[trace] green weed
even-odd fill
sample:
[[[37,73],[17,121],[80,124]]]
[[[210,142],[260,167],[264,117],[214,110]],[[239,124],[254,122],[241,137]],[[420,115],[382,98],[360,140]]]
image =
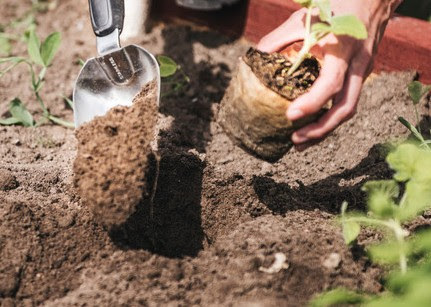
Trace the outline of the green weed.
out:
[[[0,125],[11,125],[20,124],[26,126],[38,126],[50,121],[66,127],[73,128],[74,124],[57,117],[51,114],[42,98],[40,93],[45,81],[45,76],[57,52],[61,42],[61,35],[57,32],[51,33],[42,43],[33,28],[31,29],[26,40],[27,48],[27,57],[12,57],[0,58],[0,64],[6,65],[6,69],[0,70],[0,78],[20,64],[27,64],[31,78],[31,88],[39,105],[43,112],[42,117],[36,122],[27,110],[25,106],[19,98],[15,98],[10,104],[9,109],[10,117],[5,119],[0,120]]]

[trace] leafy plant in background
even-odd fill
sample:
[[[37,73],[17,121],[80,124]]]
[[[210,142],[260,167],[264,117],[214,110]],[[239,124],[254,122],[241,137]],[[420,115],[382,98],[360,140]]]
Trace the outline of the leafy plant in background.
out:
[[[49,121],[68,127],[74,128],[74,123],[63,120],[51,114],[43,100],[40,93],[45,81],[45,76],[56,54],[61,42],[61,34],[57,32],[51,33],[42,43],[36,34],[34,28],[28,33],[27,46],[27,57],[12,57],[0,58],[0,64],[7,65],[4,69],[0,71],[0,77],[12,70],[18,65],[22,63],[28,66],[31,77],[31,88],[43,112],[42,117],[39,121],[35,122],[32,116],[27,110],[25,106],[19,98],[16,98],[10,103],[9,110],[11,117],[0,120],[0,124],[4,125],[21,124],[25,126],[37,126]]]
[[[33,0],[30,8],[19,17],[12,21],[6,24],[0,24],[0,56],[10,56],[12,51],[12,44],[15,42],[26,42],[28,39],[30,31],[36,29],[36,25],[35,16],[36,13],[45,11],[49,9],[53,9],[58,1]],[[14,34],[17,30],[19,31],[19,34]]]
[[[427,140],[423,137],[422,132],[420,126],[420,121],[418,109],[418,105],[423,98],[428,94],[431,89],[431,85],[424,86],[421,82],[417,81],[413,81],[408,85],[408,89],[409,95],[414,107],[417,123],[418,128],[417,128],[404,118],[400,117],[398,118],[400,122],[410,130],[415,138],[420,142],[420,146],[425,148],[431,150],[430,143],[431,145],[431,140]],[[431,134],[431,129],[430,132]]]
[[[329,0],[293,0],[308,10],[307,11],[305,19],[305,30],[303,46],[288,73],[288,75],[293,74],[303,61],[305,59],[310,56],[310,49],[314,46],[323,38],[329,34],[332,33],[336,35],[347,35],[359,39],[367,39],[367,31],[363,23],[354,15],[350,15],[332,16],[332,12]],[[311,22],[313,11],[318,9],[320,21],[313,24]]]
[[[180,91],[190,82],[190,78],[185,74],[180,65],[177,64],[174,60],[167,56],[163,55],[158,55],[157,58],[160,68],[160,74],[163,79],[163,84],[169,87],[169,91],[162,93],[162,97],[165,97]]]
[[[392,152],[388,155],[386,161],[394,171],[393,179],[387,180],[369,181],[362,188],[367,193],[369,214],[346,212],[347,203],[342,204],[341,220],[344,238],[347,244],[352,244],[359,235],[361,226],[372,227],[380,231],[383,237],[382,242],[367,247],[367,251],[372,261],[389,267],[393,269],[384,282],[387,291],[382,294],[374,296],[352,292],[344,289],[336,289],[323,294],[312,301],[310,306],[331,306],[339,304],[360,304],[366,306],[429,306],[431,299],[431,230],[422,231],[411,234],[404,225],[413,220],[431,207],[431,151],[412,144],[401,144]]]

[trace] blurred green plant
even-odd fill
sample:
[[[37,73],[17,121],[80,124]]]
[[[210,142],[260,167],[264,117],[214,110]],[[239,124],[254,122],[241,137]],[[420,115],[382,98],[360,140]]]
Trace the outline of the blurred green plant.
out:
[[[410,130],[412,134],[419,142],[421,147],[431,150],[430,143],[431,145],[431,140],[425,140],[420,127],[420,120],[418,108],[418,105],[422,100],[425,96],[427,96],[431,89],[431,85],[425,85],[418,81],[412,81],[408,86],[408,92],[414,108],[417,124],[417,128],[407,120],[403,117],[400,116],[398,119],[406,128]],[[430,132],[431,135],[431,129]]]
[[[51,114],[44,101],[41,96],[41,90],[45,82],[45,76],[57,52],[61,42],[61,36],[59,32],[51,33],[42,43],[33,28],[31,29],[26,40],[27,48],[27,57],[16,56],[0,58],[0,65],[5,65],[6,67],[0,70],[0,78],[20,64],[27,64],[31,78],[31,88],[39,105],[43,113],[41,118],[35,122],[23,103],[17,97],[10,103],[9,108],[10,117],[5,119],[0,120],[0,125],[13,125],[20,124],[26,126],[38,126],[50,121],[66,127],[73,128],[75,124],[64,120]],[[19,112],[16,110],[22,110]]]
[[[367,251],[370,258],[373,262],[386,266],[393,271],[387,276],[384,282],[386,290],[383,294],[375,296],[353,292],[345,289],[337,289],[324,293],[312,300],[310,306],[332,306],[342,304],[359,304],[363,306],[430,306],[431,298],[431,229],[420,232],[410,233],[404,225],[422,214],[426,210],[431,208],[431,150],[413,144],[405,143],[397,146],[386,158],[387,163],[394,172],[393,179],[372,181],[365,183],[362,189],[367,195],[367,201],[368,213],[354,212],[346,213],[347,203],[343,203],[340,220],[343,230],[343,236],[347,244],[353,244],[359,235],[361,227],[372,227],[381,232],[383,238],[382,242],[368,246]]]
[[[36,29],[36,21],[35,16],[37,13],[46,11],[52,9],[57,5],[57,1],[33,0],[30,8],[26,11],[19,17],[6,24],[0,24],[0,56],[6,57],[11,55],[12,50],[12,46],[14,42],[25,42],[28,40],[29,34],[31,31]]]

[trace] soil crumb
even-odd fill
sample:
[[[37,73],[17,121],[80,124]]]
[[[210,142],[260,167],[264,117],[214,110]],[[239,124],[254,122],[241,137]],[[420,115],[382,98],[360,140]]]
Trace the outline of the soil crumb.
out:
[[[76,135],[78,142],[78,151],[74,166],[74,182],[80,196],[93,213],[98,221],[108,227],[122,224],[135,212],[137,204],[149,195],[151,187],[146,183],[146,175],[149,165],[149,157],[151,153],[151,143],[155,136],[155,128],[157,121],[157,87],[154,81],[146,85],[135,98],[131,107],[115,107],[102,117],[98,117],[78,129]]]
[[[18,187],[19,184],[18,183],[16,178],[13,173],[12,173],[9,171],[4,169],[0,169],[0,190],[5,191],[12,190]]]
[[[273,53],[269,54],[264,52],[259,51],[253,48],[250,48],[244,57],[244,61],[250,66],[254,74],[268,87],[280,95],[290,100],[294,100],[301,95],[307,92],[319,75],[320,67],[319,63],[316,58],[313,57],[305,59],[296,71],[290,76],[287,75],[288,71],[292,65],[291,61],[281,53]]]

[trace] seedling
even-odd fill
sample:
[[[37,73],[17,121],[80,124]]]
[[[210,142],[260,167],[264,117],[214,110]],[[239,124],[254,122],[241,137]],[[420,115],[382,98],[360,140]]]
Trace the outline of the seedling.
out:
[[[25,12],[18,18],[6,24],[2,25],[0,23],[0,56],[10,56],[12,49],[12,44],[15,42],[26,42],[28,39],[30,31],[36,29],[36,25],[35,14],[42,11],[46,11],[48,9],[52,9],[57,3],[53,1],[32,1],[31,8]],[[17,29],[22,30],[19,34],[13,34]]]
[[[354,292],[339,288],[323,294],[312,301],[311,306],[330,306],[346,304],[361,304],[361,306],[426,306],[425,302],[431,302],[431,274],[431,231],[427,230],[411,234],[406,228],[404,224],[413,220],[431,207],[431,152],[425,149],[412,144],[401,144],[386,159],[388,164],[394,171],[393,179],[389,180],[369,181],[362,187],[368,196],[368,214],[358,213],[346,213],[347,203],[343,203],[341,213],[341,221],[343,228],[343,235],[347,244],[352,244],[358,237],[361,226],[370,226],[382,231],[383,242],[367,247],[368,253],[374,262],[391,267],[398,263],[399,269],[391,272],[385,282],[387,291],[378,296],[373,296]]]
[[[413,104],[414,109],[418,128],[417,128],[407,120],[403,117],[399,117],[399,121],[410,130],[415,137],[420,143],[420,146],[425,148],[431,151],[430,143],[431,145],[431,140],[425,140],[422,134],[420,126],[420,119],[417,105],[418,105],[423,98],[429,93],[431,89],[431,85],[426,86],[418,81],[414,81],[407,85],[410,98]]]
[[[303,45],[296,58],[288,72],[289,76],[293,74],[304,60],[308,57],[310,57],[310,51],[318,42],[329,34],[332,33],[336,35],[345,35],[353,37],[357,39],[367,39],[367,31],[363,23],[354,15],[347,15],[333,16],[329,0],[293,0],[297,3],[307,9],[305,20],[305,31]],[[320,21],[313,24],[311,23],[313,12],[317,9],[319,12],[319,17]]]
[[[44,84],[46,72],[50,67],[61,42],[61,38],[60,33],[56,32],[51,34],[41,43],[34,30],[31,30],[28,37],[27,46],[28,57],[9,57],[0,59],[0,64],[10,64],[6,68],[0,71],[0,77],[13,69],[22,62],[28,66],[31,77],[31,88],[43,112],[42,117],[35,125],[39,126],[47,121],[51,121],[57,124],[67,127],[73,128],[74,124],[59,118],[51,114],[45,104],[40,94],[40,92]],[[10,105],[9,111],[12,116],[0,122],[0,124],[6,125],[19,124],[25,124],[27,126],[34,126],[29,121],[23,122],[22,118],[17,118],[12,111],[12,107],[16,108],[19,104],[19,108],[26,111],[23,113],[29,114],[25,107],[21,102],[17,104],[18,99],[15,99]]]
[[[343,232],[346,243],[351,244],[359,234],[360,225],[370,225],[390,232],[386,235],[386,243],[374,246],[369,249],[372,259],[386,263],[398,261],[401,272],[405,273],[407,269],[407,258],[411,251],[406,239],[410,233],[401,225],[412,220],[431,207],[431,157],[431,153],[412,144],[402,144],[393,152],[388,155],[387,162],[395,172],[392,180],[369,181],[362,187],[368,196],[368,204],[369,214],[346,214],[347,203],[342,205],[342,218]],[[400,186],[404,186],[404,193],[400,196]]]
[[[166,97],[180,91],[190,82],[190,78],[186,75],[181,66],[177,64],[174,60],[167,56],[160,55],[156,57],[160,66],[160,74],[163,79],[163,84],[168,86],[170,89],[169,91],[162,93],[162,97]]]

